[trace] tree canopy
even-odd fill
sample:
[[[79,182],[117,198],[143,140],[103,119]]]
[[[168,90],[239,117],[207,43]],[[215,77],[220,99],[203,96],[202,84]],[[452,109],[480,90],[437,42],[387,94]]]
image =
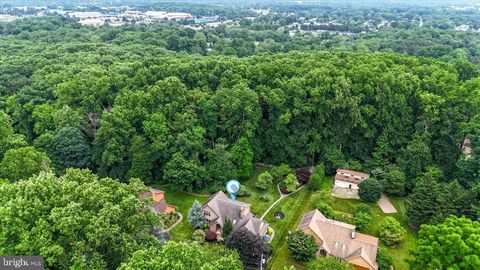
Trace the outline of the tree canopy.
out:
[[[480,234],[480,223],[463,217],[461,218],[451,216],[442,223],[437,225],[422,225],[418,235],[417,246],[412,253],[413,258],[408,262],[413,270],[428,269],[460,269],[471,270],[480,268],[480,255],[477,247]]]
[[[142,185],[138,180],[132,180],[128,185],[109,178],[101,179],[86,170],[70,169],[59,179],[54,174],[43,172],[29,179],[0,185],[0,211],[2,218],[0,233],[0,254],[11,254],[39,255],[45,257],[45,266],[60,269],[67,269],[73,267],[85,269],[92,268],[115,268],[128,259],[138,250],[159,245],[155,237],[149,233],[152,228],[161,224],[159,217],[151,211],[139,211],[145,204],[138,199]]]

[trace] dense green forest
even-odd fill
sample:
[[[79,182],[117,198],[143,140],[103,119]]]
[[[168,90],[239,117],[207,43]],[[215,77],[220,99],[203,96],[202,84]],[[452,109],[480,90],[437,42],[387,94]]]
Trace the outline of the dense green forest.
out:
[[[233,178],[245,181],[254,176],[255,162],[297,168],[323,164],[326,175],[333,175],[338,167],[368,172],[381,183],[383,193],[396,197],[408,197],[410,205],[405,212],[413,229],[429,223],[419,233],[419,246],[429,246],[429,234],[448,231],[450,226],[479,227],[471,221],[480,219],[480,40],[476,32],[454,30],[460,24],[469,24],[476,30],[480,25],[478,13],[406,8],[388,9],[305,8],[278,5],[272,8],[273,12],[254,19],[240,18],[237,24],[197,30],[185,27],[189,21],[164,21],[148,24],[132,22],[119,27],[103,26],[97,28],[81,25],[77,20],[57,15],[22,19],[0,24],[0,184],[1,215],[7,217],[7,226],[21,229],[0,233],[0,253],[35,252],[39,250],[48,255],[47,264],[63,269],[73,265],[80,268],[138,269],[160,264],[168,270],[175,262],[173,254],[180,252],[195,254],[186,270],[202,264],[205,269],[242,269],[238,255],[220,246],[208,252],[195,245],[171,242],[162,250],[155,249],[155,238],[144,229],[162,225],[148,214],[135,214],[142,205],[136,198],[143,185],[168,185],[174,191],[213,193],[224,188],[226,181]],[[21,222],[13,214],[26,208],[28,197],[37,193],[44,205],[36,201],[38,223]],[[96,221],[106,219],[115,226],[115,236],[123,239],[120,248],[104,252],[115,239],[105,236],[108,225],[97,226]],[[252,16],[251,9],[217,8],[222,19]],[[413,270],[433,267],[424,249],[418,249],[411,253],[421,258],[410,262]],[[86,246],[91,247],[94,260],[88,262],[76,253]],[[202,14],[208,6],[185,4],[179,8]],[[66,193],[70,188],[79,192],[82,206],[66,203],[76,199]],[[92,186],[98,188],[91,199],[80,191]],[[52,246],[37,241],[31,246],[29,240],[34,237],[51,240]],[[49,221],[59,225],[50,233],[44,228]],[[108,241],[90,246],[96,237],[107,237]],[[433,263],[439,270],[453,261]],[[468,140],[471,146],[469,154],[462,150]],[[478,263],[459,265],[472,270]],[[78,219],[61,219],[82,212]],[[59,238],[55,232],[66,233],[69,237]],[[379,27],[385,18],[393,23]],[[89,235],[86,244],[78,235]],[[470,219],[458,219],[449,215],[464,216]],[[119,213],[118,217],[109,216],[106,212]],[[128,210],[114,208],[117,203]],[[69,255],[62,258],[63,247]],[[309,31],[327,31],[317,35]],[[204,261],[211,255],[214,262]],[[92,220],[86,217],[98,213]]]

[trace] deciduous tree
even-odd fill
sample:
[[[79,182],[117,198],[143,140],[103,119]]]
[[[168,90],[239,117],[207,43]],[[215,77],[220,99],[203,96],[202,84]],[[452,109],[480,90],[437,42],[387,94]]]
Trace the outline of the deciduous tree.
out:
[[[313,236],[305,234],[301,231],[296,231],[289,234],[287,240],[288,247],[293,257],[298,260],[305,261],[309,261],[316,257],[314,256],[318,250],[318,247]]]
[[[375,202],[379,200],[381,196],[383,190],[383,186],[382,185],[379,181],[374,178],[371,177],[366,179],[359,184],[359,188],[358,193],[361,199],[368,202]]]
[[[480,223],[464,217],[459,218],[452,215],[441,224],[435,225],[422,225],[418,235],[417,245],[411,254],[412,258],[409,263],[412,270],[435,269],[459,269],[472,270],[480,268],[480,261],[478,258],[478,239],[480,239]]]
[[[17,181],[22,179],[26,179],[33,175],[45,170],[49,170],[50,160],[46,154],[42,152],[37,151],[32,147],[23,147],[21,148],[8,150],[5,155],[3,159],[0,163],[0,178],[8,179],[11,181]]]
[[[237,251],[245,267],[259,267],[261,260],[262,254],[267,256],[268,251],[262,239],[258,236],[251,232],[247,229],[243,227],[233,231],[228,237],[225,245],[229,248]]]
[[[403,239],[406,232],[406,231],[401,225],[394,217],[388,216],[387,216],[379,222],[379,226],[380,238],[386,245],[391,246],[395,246],[399,244]]]
[[[69,169],[59,178],[52,174],[43,172],[27,180],[4,184],[0,189],[0,210],[3,220],[0,226],[0,254],[33,254],[45,257],[45,267],[52,268],[67,269],[72,267],[81,269],[108,268],[114,269],[131,257],[133,253],[144,248],[158,246],[157,239],[148,231],[155,226],[160,226],[160,219],[152,211],[139,211],[146,205],[138,199],[143,184],[135,180],[127,184],[108,178],[100,179],[88,170]]]

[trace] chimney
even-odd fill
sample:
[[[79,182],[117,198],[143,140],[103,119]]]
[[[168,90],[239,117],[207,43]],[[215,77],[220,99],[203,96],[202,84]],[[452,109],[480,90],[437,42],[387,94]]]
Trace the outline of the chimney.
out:
[[[351,232],[351,238],[354,239],[355,239],[355,230],[354,228]]]
[[[242,207],[240,209],[240,218],[243,218],[245,215],[245,209],[246,208]]]

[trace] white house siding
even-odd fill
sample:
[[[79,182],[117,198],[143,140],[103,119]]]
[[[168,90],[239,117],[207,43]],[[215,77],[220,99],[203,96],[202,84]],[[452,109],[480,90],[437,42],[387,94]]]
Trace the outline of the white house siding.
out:
[[[343,188],[347,189],[351,188],[352,189],[358,190],[358,186],[357,185],[352,183],[339,180],[335,180],[335,187],[339,188]]]

